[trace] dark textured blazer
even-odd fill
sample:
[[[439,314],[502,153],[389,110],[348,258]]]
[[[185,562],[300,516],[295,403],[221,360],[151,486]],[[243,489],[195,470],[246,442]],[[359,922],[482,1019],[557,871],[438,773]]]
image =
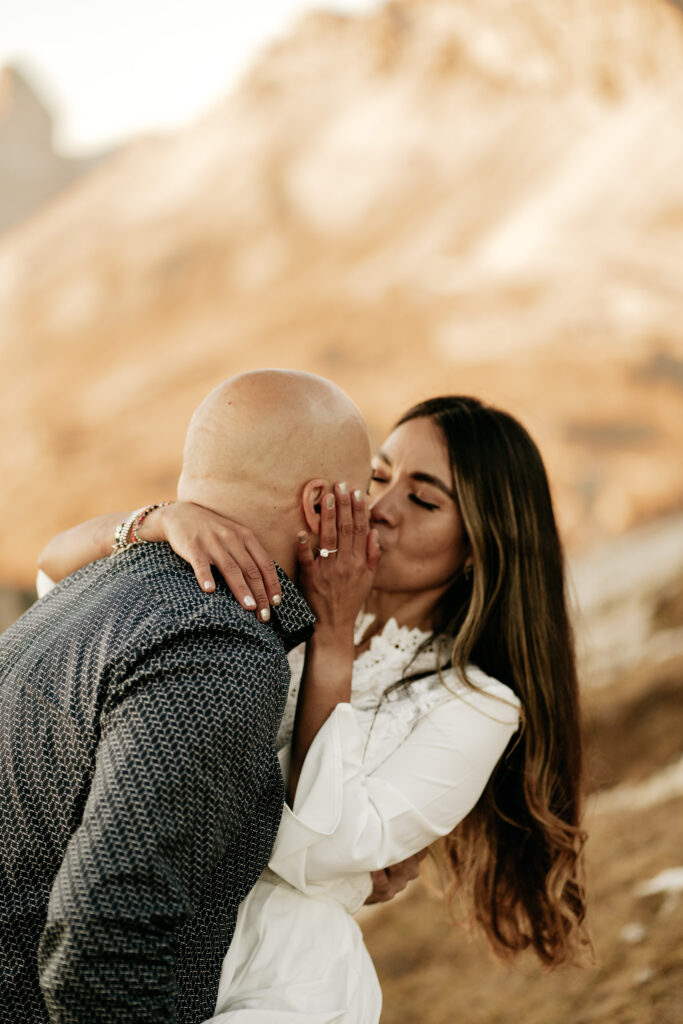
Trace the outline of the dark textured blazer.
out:
[[[48,1021],[119,1024],[199,1022],[213,1014],[222,961],[232,936],[238,906],[266,865],[281,817],[284,789],[274,744],[288,689],[289,671],[285,652],[311,634],[313,616],[294,584],[281,572],[283,605],[265,626],[238,605],[221,580],[214,595],[202,594],[189,567],[164,544],[150,544],[95,563],[67,578],[0,637],[0,1020],[5,1024],[37,1024]]]

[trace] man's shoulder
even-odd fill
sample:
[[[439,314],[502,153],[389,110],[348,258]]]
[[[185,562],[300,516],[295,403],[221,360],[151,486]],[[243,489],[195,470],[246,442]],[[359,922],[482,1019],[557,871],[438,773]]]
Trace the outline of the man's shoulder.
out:
[[[215,593],[207,594],[201,591],[191,568],[164,545],[159,544],[125,552],[120,557],[111,587],[116,596],[111,612],[115,636],[106,646],[107,669],[103,715],[108,727],[133,708],[149,722],[164,719],[170,729],[191,721],[193,730],[200,729],[200,723],[221,723],[235,715],[247,718],[262,715],[264,722],[279,721],[290,675],[285,651],[277,634],[239,604],[222,580],[217,580]]]
[[[288,649],[311,632],[313,615],[293,583],[281,573],[282,607],[273,613],[271,624],[262,624],[252,612],[243,608],[217,573],[215,593],[203,593],[190,566],[164,542],[138,546],[91,564],[64,579],[15,624],[12,642],[18,652],[29,646],[35,658],[47,651],[95,651],[97,663],[136,663],[152,649],[185,648],[185,652],[199,645],[211,650],[221,662],[234,657],[237,649],[256,663],[264,659],[279,663]]]
[[[167,643],[189,644],[194,636],[237,636],[266,651],[277,645],[277,639],[257,621],[254,615],[240,606],[223,582],[218,580],[215,594],[206,594],[200,589],[191,567],[174,553],[166,543],[140,545],[114,557],[92,563],[63,580],[26,614],[26,633],[70,637],[80,646],[95,646],[114,657],[153,645],[162,639]]]
[[[200,589],[191,566],[178,556],[164,543],[154,543],[134,548],[110,560],[111,564],[105,568],[105,584],[114,603],[122,609],[134,608],[136,618],[152,629],[156,628],[165,633],[178,631],[184,635],[193,631],[222,630],[253,638],[266,646],[274,639],[253,614],[239,604],[221,578],[217,579],[215,592],[207,594]]]
[[[313,613],[298,588],[278,566],[277,570],[282,594],[280,607],[271,609],[271,620],[266,625],[237,601],[219,573],[215,573],[215,592],[206,594],[199,586],[191,566],[181,558],[164,542],[135,548],[112,560],[121,566],[122,578],[118,585],[124,594],[129,587],[136,592],[142,590],[150,595],[151,606],[163,615],[168,623],[177,622],[186,628],[190,624],[228,627],[242,635],[251,636],[263,646],[281,648],[286,651],[306,640],[312,634],[314,619]]]

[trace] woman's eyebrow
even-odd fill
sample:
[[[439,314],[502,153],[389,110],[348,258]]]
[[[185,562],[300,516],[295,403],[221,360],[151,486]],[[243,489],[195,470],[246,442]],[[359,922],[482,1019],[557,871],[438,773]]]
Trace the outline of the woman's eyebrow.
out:
[[[411,479],[433,485],[439,489],[454,501],[456,500],[452,491],[445,482],[438,477],[424,472],[418,471],[410,474]],[[391,460],[384,451],[380,450],[376,453],[376,457],[390,467],[392,466]]]
[[[439,478],[431,474],[420,472],[411,473],[410,475],[413,480],[426,483],[434,486],[440,490],[453,500],[455,500],[454,495],[449,487]]]

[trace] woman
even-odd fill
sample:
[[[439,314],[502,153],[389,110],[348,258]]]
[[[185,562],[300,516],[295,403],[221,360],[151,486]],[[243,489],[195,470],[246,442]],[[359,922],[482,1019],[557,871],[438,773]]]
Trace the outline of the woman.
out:
[[[372,886],[369,874],[412,855],[441,836],[456,889],[496,952],[509,957],[529,945],[549,967],[570,959],[583,938],[584,897],[577,870],[584,837],[579,826],[581,743],[574,652],[565,603],[563,559],[544,468],[530,435],[511,416],[467,397],[436,398],[413,407],[400,420],[375,459],[370,494],[370,521],[383,552],[374,576],[374,539],[368,539],[362,494],[349,497],[341,486],[323,502],[320,548],[330,554],[315,559],[306,542],[300,543],[301,583],[319,621],[295,681],[282,729],[282,764],[290,777],[287,805],[269,867],[240,909],[236,934],[224,964],[214,1022],[375,1022],[379,1020],[381,997],[370,960],[351,914],[364,902]],[[214,525],[199,529],[190,517],[212,515],[178,507],[156,511],[141,532],[148,540],[174,536],[175,549],[190,555],[199,579],[205,581],[207,557],[216,562]],[[91,542],[94,527],[83,527],[67,543],[80,549],[70,570],[101,553],[102,540]],[[234,562],[254,543],[243,530],[233,545]],[[295,723],[296,679],[302,677]],[[42,567],[53,572],[48,550]]]

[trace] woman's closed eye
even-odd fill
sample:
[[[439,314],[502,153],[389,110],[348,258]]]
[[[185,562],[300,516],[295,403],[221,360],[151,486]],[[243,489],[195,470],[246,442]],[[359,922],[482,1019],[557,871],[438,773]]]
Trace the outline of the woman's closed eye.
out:
[[[413,493],[407,495],[411,501],[421,507],[430,511],[434,511],[441,507],[439,504],[433,503],[426,500]],[[371,482],[382,484],[390,484],[390,478],[379,475],[379,473],[376,469],[371,476]]]
[[[425,508],[431,511],[438,509],[440,506],[436,504],[426,501],[415,494],[410,494],[409,496],[410,500],[421,507]]]

